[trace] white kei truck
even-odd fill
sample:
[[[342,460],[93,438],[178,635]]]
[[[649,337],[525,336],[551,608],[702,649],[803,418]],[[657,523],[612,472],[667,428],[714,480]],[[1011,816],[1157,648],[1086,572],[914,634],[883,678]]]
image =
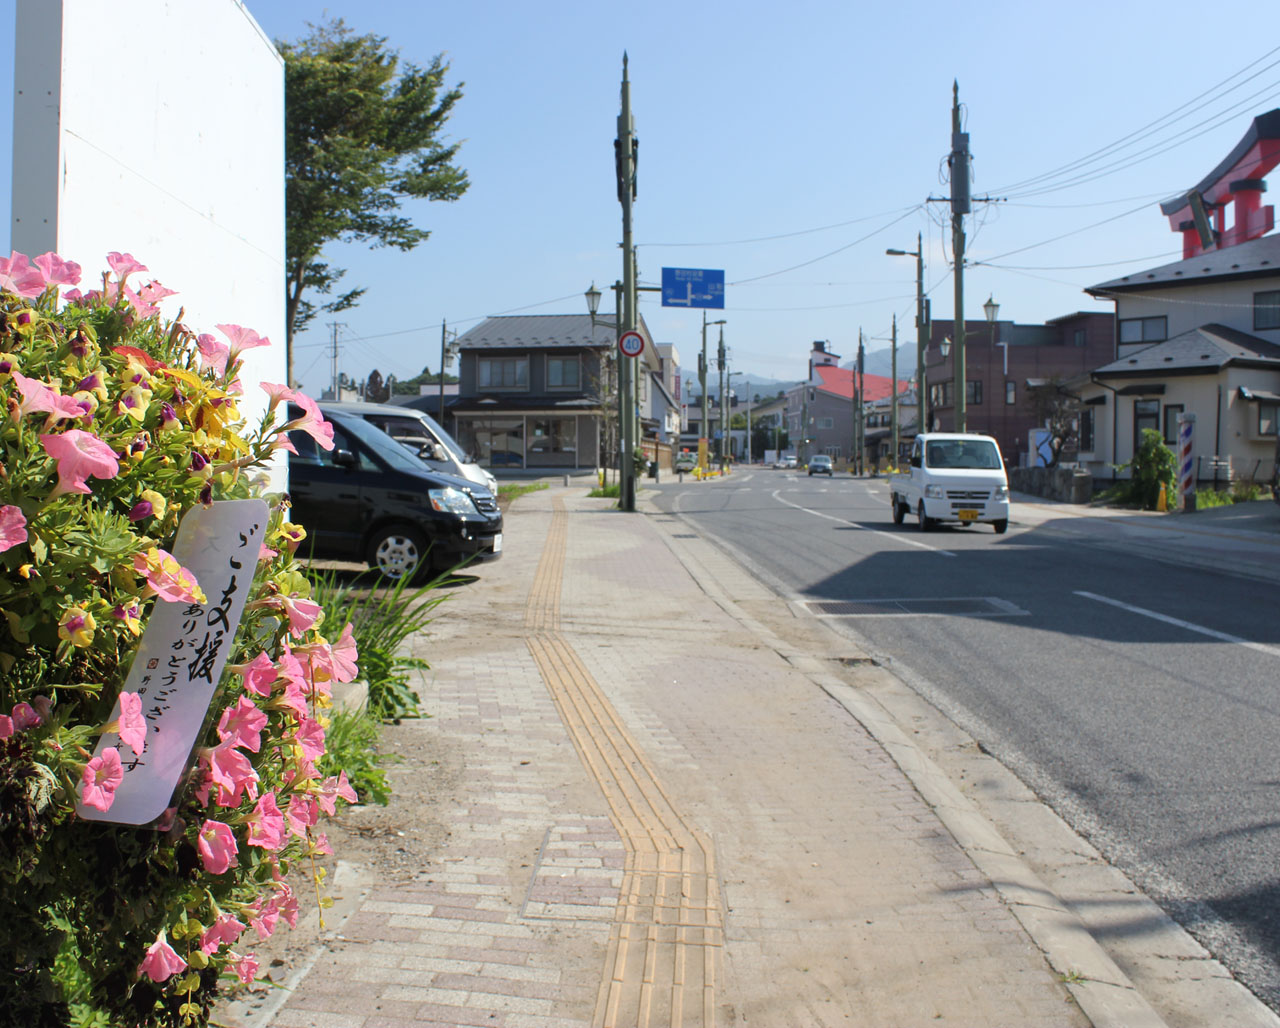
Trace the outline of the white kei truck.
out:
[[[915,514],[921,530],[928,531],[940,523],[990,523],[998,535],[1007,531],[1010,509],[1007,478],[997,441],[986,434],[927,433],[916,436],[908,469],[889,478],[893,519],[895,524],[902,524],[906,515]]]

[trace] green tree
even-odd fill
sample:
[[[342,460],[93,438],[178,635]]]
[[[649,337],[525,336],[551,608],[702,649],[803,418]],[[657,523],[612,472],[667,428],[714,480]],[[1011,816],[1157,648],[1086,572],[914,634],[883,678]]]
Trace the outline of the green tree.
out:
[[[1165,486],[1167,496],[1172,497],[1176,470],[1176,457],[1172,450],[1166,445],[1160,432],[1148,428],[1143,429],[1139,448],[1132,461],[1119,467],[1130,470],[1128,499],[1141,505],[1144,509],[1153,510],[1157,508],[1161,483]]]
[[[291,384],[293,336],[321,312],[337,312],[354,306],[365,289],[357,287],[333,296],[334,287],[346,272],[322,259],[325,245],[333,241],[368,243],[371,247],[392,246],[408,252],[430,236],[399,212],[404,199],[456,200],[468,189],[467,173],[453,163],[460,144],[442,141],[443,128],[461,94],[462,83],[447,89],[444,79],[450,68],[438,54],[425,69],[399,59],[398,52],[387,48],[385,36],[355,35],[340,18],[319,26],[309,24],[310,34],[297,41],[275,43],[285,60],[286,127],[285,132],[287,239],[286,248],[286,356]],[[308,294],[333,298],[322,301],[307,299]]]
[[[439,385],[440,377],[438,373],[431,373],[428,366],[424,366],[421,373],[413,378],[402,380],[396,378],[393,388],[393,395],[419,395],[421,385]],[[444,384],[453,384],[459,381],[457,376],[445,372],[444,379]]]

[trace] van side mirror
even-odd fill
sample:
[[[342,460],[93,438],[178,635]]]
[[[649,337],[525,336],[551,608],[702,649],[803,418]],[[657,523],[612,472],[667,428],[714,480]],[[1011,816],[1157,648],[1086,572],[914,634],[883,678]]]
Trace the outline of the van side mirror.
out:
[[[348,468],[353,468],[357,466],[358,460],[356,456],[352,451],[345,449],[339,449],[334,451],[331,459],[335,465]]]

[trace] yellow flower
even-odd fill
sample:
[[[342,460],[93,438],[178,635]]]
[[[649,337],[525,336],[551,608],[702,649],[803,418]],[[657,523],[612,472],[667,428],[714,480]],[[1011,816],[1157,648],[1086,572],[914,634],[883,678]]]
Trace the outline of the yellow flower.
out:
[[[18,570],[18,574],[25,579],[30,579],[33,575],[39,578],[39,573],[35,569],[34,565],[30,563],[27,563],[20,566]]]
[[[152,508],[151,515],[158,520],[163,518],[167,509],[167,501],[162,495],[155,491],[150,489],[144,489],[140,495],[140,500],[150,503]]]
[[[72,606],[65,611],[59,624],[58,633],[59,638],[69,641],[75,646],[82,648],[89,646],[93,640],[96,622],[91,613],[81,607]]]

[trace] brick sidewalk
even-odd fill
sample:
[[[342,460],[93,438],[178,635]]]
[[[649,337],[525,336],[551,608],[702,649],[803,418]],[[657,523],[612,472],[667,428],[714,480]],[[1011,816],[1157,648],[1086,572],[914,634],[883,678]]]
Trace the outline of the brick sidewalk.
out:
[[[841,705],[712,602],[648,517],[618,514],[574,488],[530,494],[507,515],[505,556],[454,597],[419,645],[434,667],[422,694],[434,717],[414,725],[424,747],[447,744],[465,754],[461,777],[444,802],[452,833],[442,852],[409,882],[377,883],[270,1023],[285,1028],[399,1028],[452,1025],[546,1028],[610,1025],[1065,1025],[1089,1024],[1007,907],[883,749]]]

